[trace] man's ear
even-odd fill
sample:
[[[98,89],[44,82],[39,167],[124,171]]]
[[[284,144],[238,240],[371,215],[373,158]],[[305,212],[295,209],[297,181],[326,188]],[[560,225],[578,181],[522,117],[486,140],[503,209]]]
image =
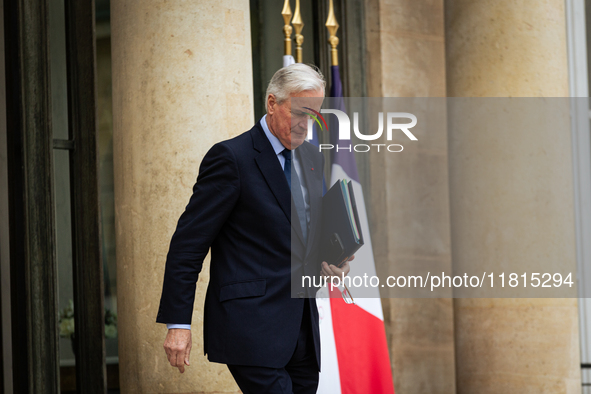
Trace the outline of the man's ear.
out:
[[[267,105],[267,113],[273,115],[274,113],[274,106],[276,103],[276,99],[274,95],[273,94],[269,94],[266,105]]]

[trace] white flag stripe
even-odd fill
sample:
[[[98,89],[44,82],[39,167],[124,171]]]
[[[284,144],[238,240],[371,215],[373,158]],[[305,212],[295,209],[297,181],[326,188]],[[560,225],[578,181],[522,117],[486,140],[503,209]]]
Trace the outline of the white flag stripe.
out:
[[[319,383],[317,394],[341,393],[340,378],[335,340],[333,332],[332,318],[329,295],[326,286],[318,292],[316,301],[318,308],[320,325],[321,347],[321,369]]]
[[[295,64],[295,60],[294,60],[293,56],[289,55],[284,55],[283,58],[283,67],[286,67],[292,64]]]
[[[366,274],[370,277],[376,275],[372,244],[369,229],[369,225],[365,205],[362,187],[357,181],[351,180],[353,187],[359,218],[364,239],[364,245],[355,253],[355,258],[350,264],[351,269],[349,276],[354,277]],[[379,288],[363,289],[363,293],[366,297],[369,293],[374,297],[368,298],[355,298],[355,287],[350,287],[349,289],[353,298],[358,306],[377,317],[383,321],[383,311],[381,305]],[[339,164],[333,164],[331,174],[331,185],[335,183],[338,179],[349,179],[347,175]]]

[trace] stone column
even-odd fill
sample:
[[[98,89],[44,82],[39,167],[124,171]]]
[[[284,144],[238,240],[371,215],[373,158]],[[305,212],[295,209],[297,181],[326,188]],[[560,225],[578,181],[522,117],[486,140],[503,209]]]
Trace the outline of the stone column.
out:
[[[499,271],[533,257],[550,266],[555,261],[562,261],[576,272],[571,141],[567,109],[566,123],[555,133],[538,133],[531,128],[510,135],[509,130],[499,130],[494,139],[485,130],[486,125],[470,127],[460,114],[450,112],[449,148],[452,252],[454,268],[472,265]],[[454,303],[456,346],[456,369],[458,393],[581,393],[577,299],[498,299],[456,299]],[[449,0],[445,2],[447,77],[448,95],[460,97],[568,97],[567,51],[564,0],[514,2],[510,0]],[[522,182],[502,182],[509,173],[511,179],[522,178]]]
[[[370,183],[364,187],[370,191],[369,206],[372,241],[378,272],[394,274],[407,267],[451,267],[451,252],[449,218],[448,162],[447,136],[445,127],[418,136],[419,140],[414,149],[410,144],[399,154],[371,154],[369,163]],[[414,1],[402,0],[366,0],[367,84],[369,97],[446,97],[445,60],[444,11],[443,0]],[[383,299],[382,301],[396,393],[455,394],[453,306],[452,299]]]
[[[191,364],[182,375],[170,366],[163,349],[166,327],[155,322],[161,292],[166,254],[177,220],[188,202],[202,157],[214,143],[246,131],[253,125],[252,74],[249,4],[247,0],[206,0],[189,2],[156,0],[111,0],[115,198],[119,331],[119,354],[121,390],[126,393],[204,393],[239,392],[225,365],[209,363],[203,355],[202,323],[204,295],[208,281],[208,261],[199,279],[193,318],[193,348],[191,354]]]

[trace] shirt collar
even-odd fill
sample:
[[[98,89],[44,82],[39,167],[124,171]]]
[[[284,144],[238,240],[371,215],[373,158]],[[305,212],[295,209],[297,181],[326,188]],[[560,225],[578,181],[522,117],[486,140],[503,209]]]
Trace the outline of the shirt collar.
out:
[[[277,155],[281,153],[285,148],[277,137],[271,133],[269,129],[266,120],[266,115],[267,117],[266,113],[261,119],[260,122],[265,134],[270,142],[274,150]]]

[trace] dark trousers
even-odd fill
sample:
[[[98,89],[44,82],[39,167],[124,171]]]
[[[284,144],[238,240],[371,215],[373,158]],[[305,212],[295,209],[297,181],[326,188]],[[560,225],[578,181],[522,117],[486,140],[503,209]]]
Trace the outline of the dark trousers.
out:
[[[273,368],[250,366],[227,365],[229,369],[241,390],[245,394],[259,394],[263,393],[282,394],[315,394],[317,390],[319,375],[312,334],[309,300],[305,300],[303,316],[296,347],[293,356],[284,368]]]

